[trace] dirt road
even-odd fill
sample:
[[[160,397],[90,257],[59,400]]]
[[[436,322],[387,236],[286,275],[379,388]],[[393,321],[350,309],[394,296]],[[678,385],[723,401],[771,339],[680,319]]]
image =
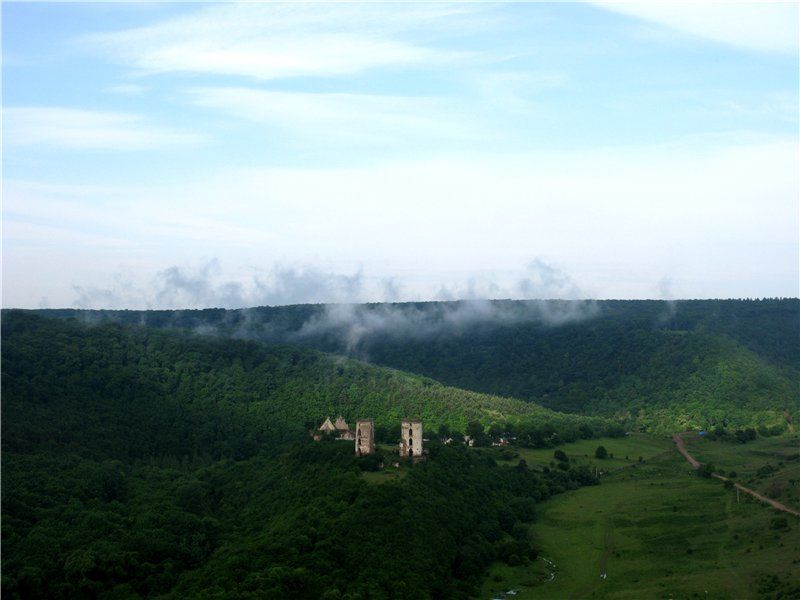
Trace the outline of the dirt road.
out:
[[[753,490],[734,482],[734,486],[741,491],[750,495],[761,501],[766,503],[781,511],[800,517],[800,512],[772,499],[768,498]],[[686,449],[683,440],[682,435],[689,432],[676,433],[671,437],[675,443],[678,450],[686,459],[694,469],[698,469],[701,463],[694,458]],[[729,479],[721,475],[714,473],[711,477],[724,481],[728,481]]]
[[[699,461],[693,458],[685,448],[681,433],[675,433],[672,438],[678,450],[686,459],[691,465],[694,469],[698,469],[700,465]]]

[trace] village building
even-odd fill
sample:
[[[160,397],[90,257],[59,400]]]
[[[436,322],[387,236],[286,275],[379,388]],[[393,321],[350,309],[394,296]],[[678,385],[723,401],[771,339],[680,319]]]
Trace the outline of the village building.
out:
[[[423,434],[422,421],[418,420],[406,419],[401,422],[401,439],[399,444],[400,456],[409,457],[421,457],[423,454]]]
[[[337,431],[349,431],[350,429],[347,423],[341,414],[336,420],[334,425]]]
[[[356,420],[355,441],[355,452],[356,456],[361,456],[375,453],[374,430],[374,421],[371,419]]]

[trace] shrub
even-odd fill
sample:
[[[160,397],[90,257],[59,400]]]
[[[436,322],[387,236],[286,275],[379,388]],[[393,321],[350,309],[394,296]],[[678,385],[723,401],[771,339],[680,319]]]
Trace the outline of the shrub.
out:
[[[770,528],[774,530],[779,530],[788,529],[788,522],[787,518],[783,517],[776,517],[771,520]]]
[[[698,467],[697,472],[698,476],[705,478],[710,478],[713,472],[713,465],[709,463],[710,464],[702,464]]]

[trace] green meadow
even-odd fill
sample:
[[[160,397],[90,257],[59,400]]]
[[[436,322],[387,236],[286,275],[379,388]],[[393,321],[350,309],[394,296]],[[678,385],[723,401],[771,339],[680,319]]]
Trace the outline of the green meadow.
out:
[[[640,457],[644,460],[668,451],[673,447],[672,441],[664,437],[657,437],[639,433],[631,433],[621,438],[606,438],[582,440],[552,448],[534,449],[521,448],[514,450],[520,455],[505,461],[510,464],[516,464],[520,458],[525,460],[529,467],[535,467],[542,468],[555,462],[554,454],[555,450],[560,450],[566,453],[570,460],[580,465],[589,465],[605,471],[609,471],[631,466],[638,463]],[[595,450],[602,445],[608,453],[608,457],[604,459],[595,459]]]
[[[544,502],[530,531],[541,556],[529,565],[513,566],[493,564],[482,590],[482,598],[501,597],[555,599],[586,598],[800,598],[800,521],[743,495],[739,497],[717,480],[700,478],[676,452],[657,452],[658,448],[671,445],[670,441],[634,435],[613,451],[616,456],[636,445],[643,452],[649,443],[654,457],[604,476],[600,485],[567,492]],[[582,450],[597,441],[577,442],[578,448],[566,454],[586,454]],[[790,445],[793,440],[783,437],[783,445]],[[511,590],[518,592],[513,596],[503,594]]]
[[[714,464],[715,470],[729,476],[731,472],[735,473],[734,480],[763,494],[794,508],[800,509],[800,434],[794,433],[789,435],[776,437],[759,437],[744,444],[728,441],[717,441],[707,436],[684,435],[685,446],[692,455],[702,462]]]

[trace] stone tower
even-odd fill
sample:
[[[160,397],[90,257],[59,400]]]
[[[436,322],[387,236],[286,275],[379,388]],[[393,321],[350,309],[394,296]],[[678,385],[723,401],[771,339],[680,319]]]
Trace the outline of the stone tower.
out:
[[[423,432],[422,421],[418,420],[412,420],[408,419],[401,422],[400,456],[417,457],[421,457],[423,453]]]
[[[371,454],[375,452],[374,435],[374,422],[372,419],[356,420],[355,439],[355,456],[361,456]]]

